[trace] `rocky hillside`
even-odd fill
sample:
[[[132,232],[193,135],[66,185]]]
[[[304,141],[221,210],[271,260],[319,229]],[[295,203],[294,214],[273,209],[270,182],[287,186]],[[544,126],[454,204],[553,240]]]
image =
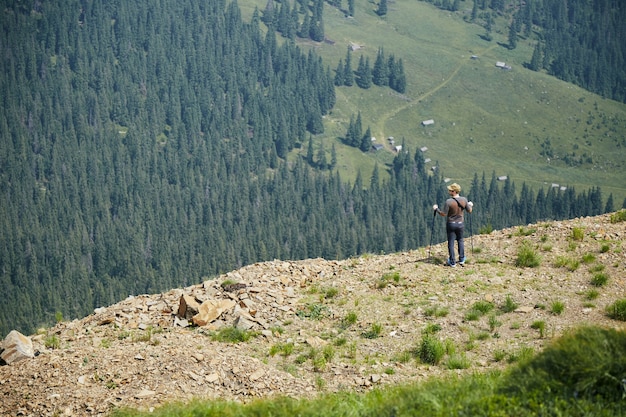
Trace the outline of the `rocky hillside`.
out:
[[[604,308],[616,300],[626,298],[626,222],[611,224],[609,215],[594,217],[516,227],[466,239],[468,261],[465,267],[450,268],[442,265],[446,255],[446,244],[390,255],[369,255],[338,261],[315,259],[300,261],[276,261],[254,264],[198,284],[160,294],[134,296],[112,306],[100,308],[84,319],[62,322],[31,337],[35,356],[0,367],[0,416],[59,416],[106,415],[113,407],[126,406],[148,409],[169,401],[196,397],[229,399],[242,401],[271,396],[311,396],[324,391],[369,389],[387,384],[417,381],[435,375],[482,371],[506,366],[529,349],[538,350],[571,327],[586,324],[626,328],[625,323],[609,319]],[[422,364],[416,356],[426,331],[444,343],[449,353],[436,365]],[[522,247],[540,260],[537,267],[515,266]],[[217,335],[235,337],[250,336],[249,340],[236,343],[215,340]]]

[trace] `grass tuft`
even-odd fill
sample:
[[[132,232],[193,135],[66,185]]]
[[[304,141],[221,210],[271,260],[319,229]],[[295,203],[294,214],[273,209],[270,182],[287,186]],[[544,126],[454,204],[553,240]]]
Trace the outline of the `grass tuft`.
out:
[[[499,308],[505,313],[509,313],[515,311],[518,307],[519,305],[512,299],[510,294],[507,294],[504,304]]]
[[[623,209],[615,213],[611,214],[610,218],[610,222],[612,223],[616,223],[626,221],[626,209]]]
[[[516,267],[527,267],[531,268],[538,267],[541,262],[540,258],[535,249],[531,247],[530,243],[524,242],[519,248],[517,257],[515,263]]]
[[[227,326],[221,328],[217,331],[211,334],[211,339],[215,341],[230,343],[235,343],[246,342],[250,340],[254,334],[249,331],[243,330],[233,326]]]
[[[443,343],[431,334],[425,334],[422,338],[419,349],[419,357],[422,363],[430,364],[435,365],[439,363],[445,354],[446,349]]]
[[[608,316],[613,319],[622,321],[626,321],[626,299],[620,299],[622,300],[617,300],[611,304],[606,307],[606,311]]]
[[[608,282],[609,276],[605,273],[600,272],[595,274],[594,275],[591,280],[591,284],[596,287],[601,287],[605,285]]]

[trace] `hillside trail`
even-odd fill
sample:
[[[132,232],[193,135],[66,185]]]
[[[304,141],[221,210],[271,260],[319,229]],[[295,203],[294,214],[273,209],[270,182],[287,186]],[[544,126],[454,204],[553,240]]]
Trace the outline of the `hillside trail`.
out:
[[[387,122],[391,120],[399,113],[432,95],[444,87],[457,76],[460,70],[467,64],[468,60],[464,57],[459,60],[459,64],[457,66],[448,77],[444,78],[442,82],[415,98],[407,101],[404,105],[390,109],[390,111],[381,114],[379,118],[379,123],[383,126],[379,130],[380,137],[384,138],[388,136],[384,133]],[[481,56],[495,48],[498,44],[494,44],[483,50],[480,54]]]

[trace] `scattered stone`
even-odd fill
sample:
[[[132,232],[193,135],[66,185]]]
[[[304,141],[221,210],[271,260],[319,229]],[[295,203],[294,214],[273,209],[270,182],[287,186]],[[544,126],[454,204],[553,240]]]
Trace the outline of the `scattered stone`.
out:
[[[310,337],[306,339],[306,343],[312,347],[317,349],[325,346],[329,343],[324,340],[319,337],[320,336],[316,336],[314,337]]]
[[[235,292],[240,290],[246,288],[246,284],[240,283],[232,283],[234,284],[229,284],[222,286],[223,290],[226,292]]]
[[[35,354],[31,338],[25,336],[16,330],[13,330],[7,335],[2,344],[3,348],[0,358],[8,365],[27,359],[35,357]]]
[[[205,380],[209,383],[213,383],[218,381],[219,379],[219,375],[216,373],[212,373],[214,374],[207,375],[205,378]]]
[[[263,369],[259,369],[250,375],[249,379],[251,380],[249,381],[255,381],[259,379],[265,375],[265,371]]]
[[[192,319],[194,324],[200,326],[204,326],[210,323],[216,319],[224,312],[234,307],[236,303],[232,300],[207,300],[200,305],[198,313],[194,315]]]
[[[255,323],[242,315],[241,315],[235,320],[234,325],[235,328],[242,330],[248,330],[252,329],[255,325]]]
[[[156,392],[151,390],[144,389],[137,393],[136,393],[134,397],[137,399],[143,399],[152,397],[156,395]]]
[[[180,298],[178,313],[178,317],[184,318],[190,320],[199,313],[199,305],[195,299],[189,295],[183,294]]]

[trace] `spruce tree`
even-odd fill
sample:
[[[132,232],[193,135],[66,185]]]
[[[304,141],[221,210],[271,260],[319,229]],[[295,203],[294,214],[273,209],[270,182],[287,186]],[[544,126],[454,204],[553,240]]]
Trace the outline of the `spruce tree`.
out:
[[[383,49],[379,47],[377,54],[372,73],[372,80],[375,85],[380,86],[387,86],[389,81],[389,76],[387,63],[385,58]]]
[[[352,86],[354,83],[354,73],[352,67],[352,51],[350,47],[348,47],[346,55],[346,62],[344,68],[344,74],[343,81],[345,86]]]
[[[378,6],[376,11],[377,15],[381,16],[385,16],[387,13],[387,0],[379,0]]]

